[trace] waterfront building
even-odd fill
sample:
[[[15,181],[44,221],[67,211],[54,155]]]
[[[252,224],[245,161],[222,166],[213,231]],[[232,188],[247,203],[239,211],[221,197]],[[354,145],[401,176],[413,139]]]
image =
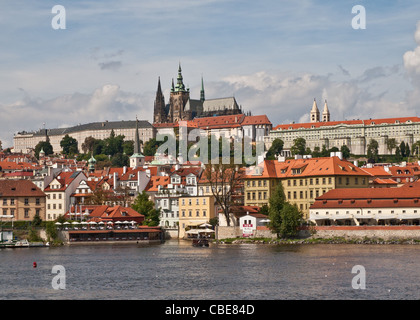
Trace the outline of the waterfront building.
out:
[[[331,121],[328,107],[325,101],[324,111],[321,118],[315,99],[310,114],[310,123],[293,123],[277,125],[264,139],[267,149],[275,139],[280,138],[284,143],[284,155],[290,155],[290,150],[296,138],[304,138],[306,141],[306,146],[313,151],[317,146],[321,151],[324,145],[328,150],[336,146],[339,150],[344,144],[348,147],[351,153],[357,155],[366,155],[367,151],[367,147],[371,140],[376,140],[378,143],[378,150],[380,155],[388,155],[396,151],[390,148],[388,142],[393,138],[398,146],[402,141],[411,147],[415,142],[420,140],[420,117],[404,117],[377,119]]]
[[[70,199],[72,195],[80,184],[81,180],[87,180],[86,176],[83,172],[79,171],[61,171],[58,175],[53,178],[51,182],[47,185],[44,191],[47,196],[47,209],[46,220],[49,221],[57,219],[60,215],[64,215],[69,208],[71,204]]]
[[[32,221],[35,216],[39,216],[44,222],[46,218],[46,194],[29,180],[2,180],[0,183],[0,215],[7,217],[2,217],[2,221],[12,220],[15,221]]]
[[[316,198],[330,190],[338,188],[368,188],[369,179],[369,174],[365,172],[350,162],[339,158],[337,155],[332,157],[287,159],[281,157],[277,160],[266,160],[259,165],[250,169],[244,179],[245,205],[262,206],[269,203],[269,199],[274,193],[278,183],[282,182],[286,200],[295,205],[303,212],[305,220],[309,217],[309,208]]]
[[[201,224],[208,223],[211,219],[216,217],[215,206],[215,200],[213,196],[184,196],[179,198],[179,238],[184,238],[188,229],[197,227]]]
[[[230,221],[229,226],[239,226],[240,224],[240,218],[248,214],[254,215],[259,213],[259,212],[261,208],[258,206],[249,206],[235,205],[230,207],[230,215],[229,217]],[[228,226],[226,218],[224,213],[219,209],[218,212],[218,226],[224,227]]]
[[[315,202],[310,206],[310,220],[319,225],[396,225],[400,224],[413,225],[420,225],[420,205],[419,200],[420,190],[418,185],[411,184],[406,186],[386,189],[380,188],[356,189],[334,189],[316,198]]]

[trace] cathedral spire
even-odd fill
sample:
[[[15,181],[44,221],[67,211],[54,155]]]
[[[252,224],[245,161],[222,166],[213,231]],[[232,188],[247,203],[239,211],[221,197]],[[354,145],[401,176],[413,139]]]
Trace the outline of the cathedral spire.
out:
[[[134,154],[140,154],[140,141],[138,129],[138,120],[136,115],[136,129],[135,133],[134,150]]]
[[[177,84],[175,88],[175,91],[185,91],[185,85],[184,87],[182,72],[181,65],[179,62],[178,75],[177,80]]]
[[[167,116],[165,108],[165,103],[164,98],[161,87],[160,77],[159,76],[158,82],[158,86],[156,94],[156,96],[154,104],[154,123],[162,123],[166,122],[166,118]]]
[[[201,77],[201,86],[200,97],[200,101],[203,102],[204,102],[205,98],[205,94],[203,81],[203,77]]]

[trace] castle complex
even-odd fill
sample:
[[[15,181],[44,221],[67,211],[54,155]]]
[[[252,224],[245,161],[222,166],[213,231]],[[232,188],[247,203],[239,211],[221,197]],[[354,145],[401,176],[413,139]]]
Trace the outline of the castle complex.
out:
[[[184,86],[181,66],[179,65],[177,81],[175,86],[173,79],[169,100],[169,104],[166,104],[164,96],[162,92],[160,78],[159,79],[155,102],[154,103],[154,109],[153,124],[169,123],[175,123],[179,121],[187,121],[199,117],[207,117],[242,114],[241,108],[237,103],[234,97],[221,98],[215,99],[205,99],[205,95],[203,79],[201,81],[200,100],[190,98],[190,90]]]
[[[353,120],[331,121],[329,109],[326,100],[322,114],[319,110],[315,99],[310,112],[310,123],[300,123],[282,124],[275,127],[264,139],[267,149],[271,146],[272,141],[277,138],[283,140],[285,155],[290,155],[290,149],[293,145],[296,138],[304,138],[307,146],[313,151],[317,146],[321,151],[324,145],[328,149],[335,147],[339,149],[344,145],[348,147],[351,153],[357,155],[366,155],[368,146],[371,140],[376,140],[378,143],[378,150],[380,155],[392,154],[396,150],[390,150],[388,141],[394,138],[398,146],[403,141],[411,147],[415,142],[420,140],[420,117],[407,117],[363,120]]]

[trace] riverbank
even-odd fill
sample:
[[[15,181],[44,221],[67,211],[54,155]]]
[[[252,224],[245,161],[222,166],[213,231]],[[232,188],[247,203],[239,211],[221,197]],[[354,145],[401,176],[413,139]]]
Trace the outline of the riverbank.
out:
[[[362,238],[358,239],[352,238],[351,239],[342,237],[334,237],[332,238],[318,238],[296,239],[283,239],[261,238],[231,238],[221,239],[216,242],[223,244],[258,244],[279,245],[283,245],[288,244],[292,245],[301,244],[375,244],[379,245],[396,244],[404,244],[415,245],[420,244],[420,239],[393,239],[371,238]]]

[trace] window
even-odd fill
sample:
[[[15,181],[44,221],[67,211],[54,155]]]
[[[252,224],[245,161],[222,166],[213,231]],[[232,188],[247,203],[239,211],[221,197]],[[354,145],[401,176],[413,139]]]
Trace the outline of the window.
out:
[[[196,217],[199,217],[199,210],[196,210]]]
[[[182,217],[185,217],[185,210],[182,210]]]
[[[3,200],[3,204],[4,206],[7,205],[7,198],[4,198]]]
[[[27,198],[24,199],[24,204],[27,205],[29,205],[29,199]]]
[[[25,218],[29,218],[29,209],[24,209],[24,216]]]
[[[206,205],[206,198],[203,198],[203,205]]]
[[[10,213],[13,217],[15,213],[15,209],[10,209]]]
[[[206,214],[206,210],[203,210],[203,215],[205,218]]]
[[[197,198],[196,201],[196,205],[199,205],[199,198]]]
[[[192,217],[192,210],[189,210],[189,217]]]

